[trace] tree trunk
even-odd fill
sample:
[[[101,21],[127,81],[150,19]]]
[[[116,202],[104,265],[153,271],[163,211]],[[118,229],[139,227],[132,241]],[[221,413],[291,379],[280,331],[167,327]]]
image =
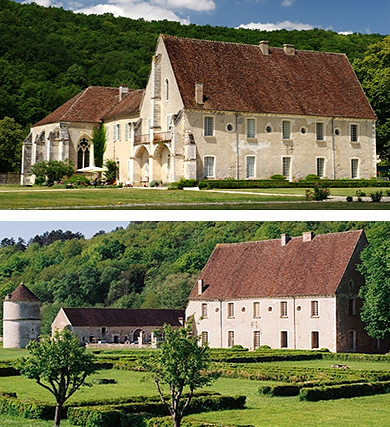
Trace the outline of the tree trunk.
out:
[[[56,405],[55,412],[54,423],[54,427],[58,427],[60,426],[61,416],[62,408],[62,404],[58,403]]]

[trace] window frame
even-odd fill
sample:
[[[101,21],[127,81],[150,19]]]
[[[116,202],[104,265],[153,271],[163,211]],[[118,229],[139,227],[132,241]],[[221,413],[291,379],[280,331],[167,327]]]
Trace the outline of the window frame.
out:
[[[229,330],[228,333],[228,341],[227,343],[229,348],[235,345],[234,342],[235,344],[235,334],[234,330]]]
[[[319,142],[324,142],[325,140],[325,124],[322,122],[316,122],[316,141]]]
[[[247,118],[246,121],[246,138],[249,139],[255,139],[256,137],[256,119],[254,118]],[[249,123],[253,123],[253,129],[251,129],[251,127]],[[252,131],[254,132],[251,132]]]
[[[358,158],[351,158],[350,161],[350,171],[351,179],[359,179],[359,175],[360,159]],[[356,162],[356,166],[355,164]]]
[[[319,318],[319,301],[317,300],[311,300],[311,317],[314,318]]]
[[[311,331],[311,349],[318,349],[320,348],[319,339],[320,341],[320,336],[319,331]]]
[[[282,175],[286,177],[287,180],[291,180],[291,168],[292,160],[291,156],[282,156]],[[285,170],[286,164],[285,160],[288,160],[288,172],[289,173],[285,174],[286,168]]]
[[[354,316],[356,315],[356,300],[355,298],[351,298],[349,299],[348,300],[348,314]]]
[[[227,317],[230,318],[235,318],[235,306],[234,302],[230,302],[228,303],[227,304]]]
[[[280,331],[280,347],[283,348],[288,348],[288,331]]]
[[[206,303],[202,303],[201,306],[201,315],[203,318],[207,318],[208,316],[208,304]]]
[[[206,138],[210,138],[214,137],[215,131],[215,120],[214,116],[206,115],[208,116],[204,116],[203,125],[203,136]],[[205,123],[209,121],[210,121],[211,125]]]
[[[283,318],[287,318],[288,316],[288,306],[287,301],[281,301],[280,304],[280,317]]]
[[[258,301],[254,301],[252,305],[252,317],[255,318],[259,318],[261,317],[260,306],[260,302]]]
[[[261,346],[261,331],[259,330],[254,330],[253,333],[253,349],[255,350]]]
[[[326,176],[325,171],[325,167],[326,161],[325,157],[317,157],[316,160],[316,174],[319,178],[323,178]],[[320,166],[319,161],[323,162],[322,163],[322,172]]]
[[[292,139],[291,134],[292,134],[291,127],[291,120],[282,120],[282,125],[281,123],[282,129],[282,140],[285,141],[289,141]],[[285,124],[287,126],[288,124],[288,129],[285,128]],[[287,133],[288,130],[288,135]]]
[[[355,123],[351,123],[349,129],[350,130],[349,135],[350,139],[350,143],[355,143],[355,144],[359,142],[359,125]]]
[[[252,155],[247,155],[245,158],[245,165],[246,179],[252,179],[256,177],[256,156]],[[249,168],[253,168],[253,172],[251,176],[248,175],[251,175],[247,172],[249,172]],[[249,165],[248,160],[249,159],[253,159],[253,165]]]
[[[207,331],[202,331],[201,334],[201,341],[202,345],[207,344],[209,344],[209,332]]]
[[[204,178],[215,178],[215,167],[216,157],[214,156],[207,155],[203,157],[203,166]],[[212,173],[211,175],[207,173],[206,172],[206,167],[209,168],[210,166],[211,165],[206,165],[206,159],[212,159]]]

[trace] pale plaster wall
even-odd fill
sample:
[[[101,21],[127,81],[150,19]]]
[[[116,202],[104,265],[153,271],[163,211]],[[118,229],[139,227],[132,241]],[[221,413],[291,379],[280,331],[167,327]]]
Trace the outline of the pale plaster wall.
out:
[[[186,311],[186,319],[194,315],[197,335],[201,335],[204,330],[208,332],[210,346],[216,348],[220,347],[224,348],[228,347],[228,331],[234,331],[234,344],[239,344],[252,350],[254,349],[253,340],[254,331],[260,331],[261,340],[260,345],[268,345],[273,348],[281,348],[281,331],[287,331],[289,349],[311,349],[311,331],[319,331],[319,348],[327,348],[331,351],[336,351],[336,332],[335,328],[336,322],[335,297],[303,297],[301,298],[250,299],[215,301],[190,301]],[[311,317],[311,303],[314,299],[319,302],[319,317]],[[232,302],[235,306],[235,316],[230,319],[227,315],[227,304]],[[253,317],[253,302],[260,302],[260,317]],[[287,317],[281,317],[280,305],[282,301],[287,302]],[[202,317],[202,303],[208,303],[208,317]]]

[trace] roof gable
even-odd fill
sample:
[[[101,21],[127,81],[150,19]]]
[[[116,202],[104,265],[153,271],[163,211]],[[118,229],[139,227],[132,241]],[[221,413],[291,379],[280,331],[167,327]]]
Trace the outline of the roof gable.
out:
[[[241,44],[179,38],[170,36],[161,36],[169,56],[185,107],[245,112],[308,115],[376,119],[375,115],[348,60],[345,55],[339,54],[296,50],[295,55],[287,55],[282,48],[269,48],[270,55],[263,55],[259,46]],[[203,83],[205,101],[202,106],[195,102],[195,85],[198,81]]]
[[[101,87],[90,86],[72,98],[46,117],[34,125],[35,126],[59,122],[72,122],[99,123],[108,113],[116,108],[124,115],[128,111],[130,112],[139,111],[139,106],[142,99],[143,91],[135,90],[131,91],[119,102],[119,88]]]
[[[294,237],[284,247],[281,243],[281,239],[217,245],[200,276],[204,284],[204,292],[199,296],[196,285],[190,295],[190,299],[262,297],[277,297],[315,295],[334,295],[349,265],[351,259],[361,239],[366,242],[364,232],[360,230],[314,236],[311,240],[307,241],[301,237]]]
[[[63,308],[63,312],[70,322],[72,326],[76,327],[81,326],[99,327],[104,326],[108,327],[119,326],[162,326],[165,324],[169,324],[173,326],[181,326],[179,318],[184,319],[184,310],[158,309],[125,309],[103,308]]]

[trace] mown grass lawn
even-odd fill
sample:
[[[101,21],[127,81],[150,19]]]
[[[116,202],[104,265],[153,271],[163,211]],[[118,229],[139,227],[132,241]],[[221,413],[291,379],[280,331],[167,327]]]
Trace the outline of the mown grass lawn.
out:
[[[80,189],[56,189],[37,187],[4,186],[0,188],[0,198],[1,208],[6,210],[15,209],[93,209],[174,210],[178,209],[203,210],[287,210],[374,210],[390,209],[390,202],[383,202],[379,203],[365,202],[328,201],[318,202],[305,200],[304,189],[264,189],[192,191],[151,189],[92,188]],[[356,189],[332,189],[330,194],[344,198],[348,195],[356,196]],[[365,189],[367,196],[374,189]]]

